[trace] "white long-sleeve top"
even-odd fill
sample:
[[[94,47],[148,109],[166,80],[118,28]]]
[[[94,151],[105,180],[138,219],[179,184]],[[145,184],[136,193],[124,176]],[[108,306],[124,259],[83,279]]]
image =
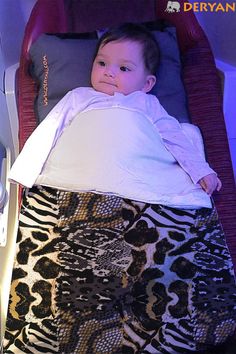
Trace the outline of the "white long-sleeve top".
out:
[[[184,171],[188,174],[199,193],[204,193],[199,186],[196,186],[197,182],[204,176],[214,172],[203,158],[199,151],[186,136],[183,131],[179,122],[174,118],[168,115],[155,96],[138,91],[128,95],[117,93],[113,96],[108,95],[96,91],[91,88],[78,88],[69,92],[54,108],[32,134],[27,141],[24,147],[12,167],[9,177],[11,181],[19,183],[27,187],[39,182],[40,176],[44,176],[44,170],[47,165],[47,160],[52,154],[62,133],[70,126],[75,118],[78,119],[79,114],[93,111],[118,108],[127,111],[137,112],[150,122],[157,134],[161,139],[165,148],[175,159]],[[102,193],[104,190],[97,190],[96,186],[91,186],[90,190],[94,190]],[[209,206],[210,203],[208,198],[208,202],[198,206]],[[120,193],[114,193],[128,198],[130,196]],[[171,186],[172,181],[170,180],[165,182]],[[158,198],[152,202],[162,202]],[[108,190],[107,193],[112,193],[112,190]],[[166,202],[166,204],[172,205],[173,203]],[[81,190],[79,186],[77,190]]]

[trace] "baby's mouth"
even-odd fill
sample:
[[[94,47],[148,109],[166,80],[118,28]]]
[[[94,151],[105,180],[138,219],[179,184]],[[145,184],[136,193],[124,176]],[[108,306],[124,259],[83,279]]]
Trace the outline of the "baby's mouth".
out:
[[[111,82],[104,81],[100,81],[100,83],[112,86],[117,87],[117,85],[115,83]]]

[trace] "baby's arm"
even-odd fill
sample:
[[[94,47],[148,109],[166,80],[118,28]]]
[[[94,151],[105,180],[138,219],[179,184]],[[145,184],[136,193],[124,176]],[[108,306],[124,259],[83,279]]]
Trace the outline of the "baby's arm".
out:
[[[160,104],[158,100],[152,100],[152,109],[155,113],[152,117],[152,121],[162,138],[164,144],[183,169],[188,173],[194,183],[199,183],[205,192],[211,195],[215,190],[219,191],[221,189],[222,183],[213,169],[209,165],[199,151],[199,150],[184,133],[180,123],[174,118],[168,115],[168,114]]]
[[[42,121],[27,140],[21,152],[15,161],[11,169],[9,176],[9,181],[19,183],[27,187],[32,187],[37,177],[41,171],[46,160],[52,148],[63,131],[70,123],[76,115],[78,113],[87,106],[92,99],[92,93],[86,89],[83,97],[81,94],[82,89],[76,89],[67,93],[48,114],[46,118]]]

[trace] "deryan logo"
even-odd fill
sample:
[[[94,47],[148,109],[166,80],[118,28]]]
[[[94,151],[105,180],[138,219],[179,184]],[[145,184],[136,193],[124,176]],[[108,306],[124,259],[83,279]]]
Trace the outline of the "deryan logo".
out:
[[[188,2],[184,2],[184,3],[180,5],[181,4],[177,1],[168,1],[167,3],[166,12],[171,13],[180,12],[180,9],[184,11],[185,12],[192,10],[195,12],[235,12],[236,10],[236,2],[229,3],[211,2],[194,2],[192,3]]]
[[[167,6],[165,11],[171,13],[176,12],[180,12],[180,3],[176,1],[168,1]]]

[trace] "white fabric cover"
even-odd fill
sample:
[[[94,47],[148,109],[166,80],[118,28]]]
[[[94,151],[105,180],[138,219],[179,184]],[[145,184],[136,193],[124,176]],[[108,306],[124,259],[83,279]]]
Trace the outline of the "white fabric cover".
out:
[[[186,172],[181,168],[172,155],[165,147],[159,134],[152,123],[140,112],[118,107],[107,109],[96,109],[78,114],[68,127],[64,131],[53,148],[42,170],[35,183],[71,191],[92,191],[98,193],[106,193],[116,195],[134,200],[169,205],[174,207],[185,208],[211,207],[210,198],[198,184],[194,184]],[[198,147],[203,155],[203,148],[198,128],[187,123],[183,123],[183,130]]]

